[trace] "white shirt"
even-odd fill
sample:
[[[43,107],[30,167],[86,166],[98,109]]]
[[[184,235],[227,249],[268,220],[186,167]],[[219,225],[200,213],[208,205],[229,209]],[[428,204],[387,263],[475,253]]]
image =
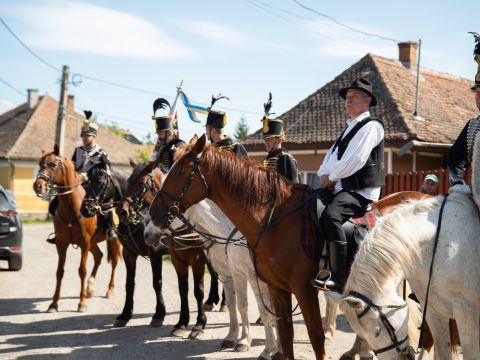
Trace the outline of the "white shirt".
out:
[[[372,151],[384,138],[384,130],[381,124],[376,121],[370,121],[356,133],[349,143],[345,152],[340,160],[338,160],[338,146],[333,152],[333,144],[327,153],[317,173],[318,176],[327,175],[330,181],[336,182],[335,186],[334,193],[338,193],[342,188],[340,180],[349,177],[364,167]],[[357,193],[368,199],[375,201],[379,200],[381,187],[378,186],[374,187],[369,187],[355,191]],[[347,128],[342,137],[345,137],[353,128],[358,123],[370,116],[369,110],[353,118],[346,119]]]

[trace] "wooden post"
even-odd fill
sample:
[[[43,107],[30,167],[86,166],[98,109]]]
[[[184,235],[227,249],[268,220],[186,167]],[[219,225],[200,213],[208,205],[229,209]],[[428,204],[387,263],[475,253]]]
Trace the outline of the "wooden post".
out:
[[[61,85],[61,89],[59,101],[59,105],[57,118],[55,139],[55,143],[59,145],[60,154],[64,155],[64,149],[65,127],[65,122],[67,109],[68,93],[68,89],[69,67],[65,65],[63,67]]]

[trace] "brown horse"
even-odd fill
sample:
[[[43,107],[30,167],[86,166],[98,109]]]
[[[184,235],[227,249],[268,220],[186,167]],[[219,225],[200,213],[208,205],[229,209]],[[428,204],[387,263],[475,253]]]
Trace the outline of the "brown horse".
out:
[[[98,231],[95,235],[96,218],[85,218],[81,215],[80,210],[85,192],[80,182],[79,175],[75,172],[73,163],[67,158],[60,158],[59,149],[56,144],[53,152],[42,152],[42,156],[39,162],[39,170],[33,188],[37,195],[44,198],[52,197],[52,189],[58,197],[58,208],[53,219],[56,236],[56,247],[59,258],[56,275],[56,287],[52,302],[48,308],[48,312],[58,311],[58,302],[60,298],[60,291],[67,251],[69,244],[76,245],[81,248],[81,260],[79,270],[79,275],[81,280],[80,301],[78,307],[79,313],[87,310],[86,298],[92,296],[95,277],[103,255],[97,243],[106,239],[106,233]],[[117,239],[107,241],[108,259],[112,264],[112,272],[106,297],[110,297],[113,292],[115,285],[114,278],[116,266],[120,258],[121,246]],[[89,279],[88,289],[85,289],[86,265],[89,250],[93,254],[95,263]]]
[[[178,212],[182,212],[192,205],[208,197],[218,206],[247,239],[254,265],[260,278],[268,284],[277,321],[278,330],[284,359],[294,359],[293,345],[292,294],[296,297],[303,315],[311,343],[317,359],[325,359],[324,338],[317,291],[309,282],[318,273],[318,264],[307,256],[299,240],[301,236],[302,216],[298,206],[304,199],[308,187],[300,184],[292,184],[276,173],[261,169],[231,155],[217,151],[212,147],[206,147],[205,134],[198,139],[194,137],[187,148],[179,150],[179,155],[150,208],[150,215],[157,226],[164,227],[171,222]]]
[[[145,232],[141,235],[145,242],[138,245],[136,249],[146,249],[150,256],[162,251],[162,247],[158,246],[160,240],[166,245],[177,275],[180,295],[180,318],[171,333],[172,336],[183,337],[189,323],[188,286],[188,270],[191,266],[194,280],[194,294],[197,302],[198,312],[196,323],[189,336],[192,340],[202,334],[207,321],[203,304],[204,292],[203,282],[205,269],[206,259],[202,246],[203,242],[200,238],[188,240],[175,240],[175,236],[192,234],[188,229],[180,233],[176,233],[166,237],[150,224],[146,223]],[[155,161],[144,163],[136,164],[131,160],[131,164],[134,168],[132,173],[128,180],[128,184],[121,202],[117,206],[116,210],[121,222],[127,224],[142,220],[141,211],[150,205],[156,192],[160,189],[164,175]],[[156,256],[160,267],[159,277],[155,281],[161,285],[161,257]],[[161,299],[161,287],[159,295]],[[163,314],[165,309],[163,305]]]

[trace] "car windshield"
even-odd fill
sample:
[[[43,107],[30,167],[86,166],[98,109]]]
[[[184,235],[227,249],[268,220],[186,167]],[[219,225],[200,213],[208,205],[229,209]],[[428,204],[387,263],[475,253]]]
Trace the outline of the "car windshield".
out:
[[[0,210],[13,210],[14,208],[10,202],[7,199],[4,193],[2,192],[0,192]]]

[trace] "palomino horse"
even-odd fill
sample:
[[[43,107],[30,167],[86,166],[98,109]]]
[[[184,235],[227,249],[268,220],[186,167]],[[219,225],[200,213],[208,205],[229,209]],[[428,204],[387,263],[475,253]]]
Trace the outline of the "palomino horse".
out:
[[[32,187],[38,196],[48,198],[57,194],[59,201],[58,208],[53,218],[56,237],[56,247],[59,258],[56,275],[56,288],[52,302],[48,308],[48,312],[58,311],[58,302],[60,298],[60,291],[68,245],[73,244],[79,246],[81,250],[81,260],[79,270],[79,274],[81,281],[80,300],[77,311],[83,312],[87,310],[86,299],[94,294],[92,288],[85,289],[86,265],[89,250],[93,254],[95,263],[89,279],[89,285],[93,283],[103,255],[98,246],[98,242],[103,241],[106,237],[104,233],[99,233],[94,236],[96,224],[96,218],[86,219],[79,213],[85,192],[80,183],[79,175],[75,172],[73,163],[67,158],[60,158],[59,149],[56,144],[53,152],[44,152],[39,162],[39,171]],[[108,259],[112,264],[112,272],[106,297],[110,297],[115,287],[114,279],[115,269],[120,257],[121,246],[118,241],[107,242]]]
[[[248,311],[248,299],[247,286],[249,282],[255,296],[266,335],[265,348],[258,359],[268,359],[277,352],[278,348],[274,331],[274,320],[265,307],[271,308],[271,304],[267,286],[263,281],[257,279],[252,262],[246,244],[242,239],[242,235],[236,231],[233,225],[214,203],[206,199],[188,209],[184,219],[204,236],[205,254],[224,285],[230,318],[230,326],[228,334],[222,342],[221,347],[226,348],[233,347],[235,351],[246,351],[250,349],[252,339]],[[177,231],[178,226],[183,226],[182,222],[176,221],[167,228],[158,230],[151,222],[147,227],[145,239],[151,241]],[[242,334],[238,340],[239,328],[237,314],[237,307],[242,321]],[[157,168],[151,175],[161,181],[163,173]]]
[[[156,304],[156,309],[150,323],[151,327],[158,327],[162,325],[166,314],[165,305],[161,290],[162,286],[162,256],[167,254],[166,248],[161,246],[153,247],[146,246],[144,239],[145,224],[141,219],[134,221],[120,217],[120,222],[117,228],[118,238],[123,246],[123,256],[126,268],[126,281],[125,286],[126,294],[124,306],[121,314],[115,319],[114,327],[124,327],[132,317],[133,309],[133,301],[135,285],[136,263],[138,256],[148,258],[151,265]],[[107,214],[107,212],[112,211],[115,204],[120,205],[122,197],[128,190],[128,175],[112,166],[111,175],[101,168],[92,168],[88,174],[89,181],[81,212],[86,216],[93,216],[99,213]]]
[[[181,152],[150,208],[150,215],[155,225],[162,227],[168,226],[179,212],[183,212],[192,205],[208,197],[216,204],[242,234],[246,237],[256,271],[261,279],[268,284],[274,310],[277,320],[277,326],[284,359],[293,359],[292,292],[299,303],[307,328],[310,340],[317,359],[325,359],[324,338],[317,291],[309,282],[318,273],[318,264],[310,259],[305,253],[300,241],[302,221],[302,211],[293,211],[305,198],[307,186],[289,183],[281,175],[261,169],[231,155],[219,152],[212,147],[206,146],[206,139],[204,135],[197,140],[194,136],[189,147],[178,150]],[[310,218],[305,220],[313,225]]]
[[[188,337],[193,339],[202,334],[206,324],[206,317],[203,305],[204,290],[203,283],[206,259],[200,239],[196,233],[193,239],[186,241],[176,241],[170,236],[162,239],[162,243],[166,245],[177,274],[181,301],[179,321],[171,332],[172,336],[182,337],[185,333],[189,322],[188,287],[188,269],[191,265],[194,279],[194,294],[197,301],[198,313],[196,323]],[[149,206],[155,193],[160,187],[160,180],[163,174],[157,167],[156,161],[136,165],[132,160],[131,165],[135,167],[128,181],[128,185],[121,202],[117,207],[117,213],[121,221],[130,223],[144,220],[141,213],[145,207]],[[150,241],[142,234],[145,240],[142,247],[159,248],[158,241]],[[191,235],[190,231],[185,228],[174,235]],[[161,173],[158,177],[153,175],[157,172]]]
[[[480,359],[479,336],[480,298],[479,257],[478,235],[480,231],[480,222],[477,208],[469,194],[452,193],[447,199],[442,213],[440,201],[444,198],[419,200],[399,206],[395,211],[379,220],[373,232],[361,246],[353,263],[351,274],[346,284],[344,304],[347,317],[353,329],[364,337],[377,351],[379,359],[392,359],[397,357],[396,353],[403,354],[408,345],[406,334],[406,321],[407,313],[403,300],[394,292],[395,286],[406,277],[423,307],[426,298],[428,282],[430,282],[426,319],[430,325],[435,345],[435,359],[451,359],[449,328],[449,319],[456,319],[461,340],[464,359]],[[437,231],[441,216],[441,227],[438,236]],[[433,270],[430,277],[430,268],[433,260]]]

